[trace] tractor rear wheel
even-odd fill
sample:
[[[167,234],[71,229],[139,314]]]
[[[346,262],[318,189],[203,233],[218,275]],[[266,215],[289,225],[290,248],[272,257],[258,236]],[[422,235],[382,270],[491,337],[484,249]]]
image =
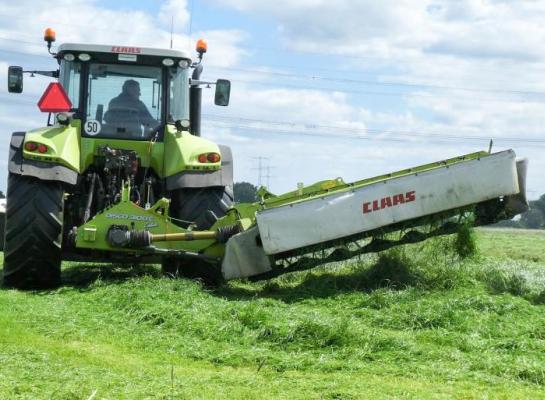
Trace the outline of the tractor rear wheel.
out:
[[[197,230],[204,230],[208,229],[220,218],[226,215],[227,211],[233,203],[233,192],[230,186],[220,187],[190,188],[185,188],[174,191],[170,208],[171,216],[175,218],[175,222],[185,228],[191,224],[195,224]],[[162,263],[162,269],[163,273],[169,276],[176,277],[180,276],[192,279],[201,279],[205,284],[212,285],[217,285],[223,280],[219,265],[213,265],[198,259],[177,259],[165,257]]]
[[[46,288],[54,287],[60,284],[62,230],[63,224],[64,191],[61,184],[57,182],[42,181],[35,178],[13,174],[9,174],[8,181],[4,252],[3,282],[5,286],[23,289]]]
[[[208,229],[220,218],[226,215],[227,211],[233,203],[233,192],[231,186],[214,186],[216,187],[193,188],[186,188],[175,190],[172,196],[172,200],[170,208],[172,217],[176,219],[175,222],[185,227],[192,223],[196,224],[197,230],[204,230]]]
[[[177,278],[182,277],[201,281],[204,285],[212,287],[219,286],[224,280],[221,271],[221,264],[219,263],[215,264],[209,263],[203,260],[190,258],[186,259],[178,259],[167,257],[162,260],[162,273],[168,277]]]

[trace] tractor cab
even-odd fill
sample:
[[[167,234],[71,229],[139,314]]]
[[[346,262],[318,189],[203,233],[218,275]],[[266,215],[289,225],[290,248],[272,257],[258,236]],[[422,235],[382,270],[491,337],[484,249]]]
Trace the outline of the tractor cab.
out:
[[[189,126],[190,58],[185,52],[174,50],[159,50],[136,47],[72,44],[62,44],[57,55],[60,65],[59,81],[66,91],[74,107],[73,111],[78,115],[82,122],[83,129],[82,136],[99,137],[138,140],[148,140],[158,132],[162,132],[164,124],[184,121],[185,126]]]
[[[9,67],[8,88],[10,92],[22,92],[23,72],[27,72],[57,77],[72,105],[63,110],[82,123],[82,137],[124,139],[129,140],[149,140],[154,137],[161,142],[166,124],[173,124],[180,131],[185,130],[200,137],[200,105],[201,101],[200,84],[216,85],[215,104],[225,106],[229,102],[230,82],[221,79],[216,82],[203,82],[199,80],[202,69],[201,60],[208,47],[203,39],[197,43],[198,61],[193,63],[187,52],[170,49],[160,49],[137,47],[66,43],[59,46],[57,53],[52,53],[59,63],[59,69],[55,71],[24,71],[19,67]],[[49,45],[55,36],[46,37]]]

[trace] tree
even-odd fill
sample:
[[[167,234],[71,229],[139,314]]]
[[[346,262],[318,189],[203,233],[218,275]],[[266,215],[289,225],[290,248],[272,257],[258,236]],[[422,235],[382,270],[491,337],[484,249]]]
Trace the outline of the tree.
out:
[[[516,219],[501,221],[495,224],[496,227],[527,228],[525,229],[545,229],[545,193],[537,200],[529,202],[529,209],[524,213],[520,215],[520,219]]]
[[[250,183],[246,182],[235,182],[234,185],[234,199],[236,203],[251,203],[257,201],[257,187]]]
[[[520,222],[523,227],[531,229],[545,229],[545,195],[543,195],[537,200],[529,202],[529,210],[521,215],[521,219]]]
[[[538,200],[530,202],[532,208],[540,210],[544,215],[545,217],[545,194],[538,199]]]
[[[545,228],[545,216],[542,211],[538,208],[531,205],[528,211],[521,215],[521,224],[525,227],[531,229],[538,229]]]

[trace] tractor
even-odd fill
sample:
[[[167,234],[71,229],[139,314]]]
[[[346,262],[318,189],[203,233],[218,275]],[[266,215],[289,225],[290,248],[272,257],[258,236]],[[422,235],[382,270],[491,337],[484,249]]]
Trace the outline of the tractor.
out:
[[[58,82],[51,83],[39,102],[39,108],[50,115],[47,127],[29,131],[13,133],[10,145],[4,256],[4,284],[13,287],[51,287],[59,284],[61,260],[142,261],[139,254],[114,254],[91,248],[76,249],[77,227],[90,221],[100,211],[108,210],[126,195],[133,204],[149,211],[160,199],[169,198],[168,207],[161,202],[161,213],[167,215],[176,227],[206,230],[224,216],[233,202],[233,169],[231,149],[200,137],[202,85],[215,85],[215,105],[228,106],[230,91],[230,81],[204,82],[200,80],[207,43],[203,39],[197,42],[197,61],[193,62],[186,51],[114,45],[62,44],[56,53],[51,52],[51,45],[55,38],[54,30],[47,29],[44,37],[49,51],[58,64],[58,70],[27,72],[58,78]],[[21,93],[23,89],[23,71],[22,67],[8,67],[8,92]],[[125,223],[146,221],[150,227],[153,219],[131,220],[132,215],[110,212],[108,218],[119,226]],[[176,272],[179,268],[172,260],[159,257],[165,271]],[[112,240],[123,231],[112,228],[110,235]]]

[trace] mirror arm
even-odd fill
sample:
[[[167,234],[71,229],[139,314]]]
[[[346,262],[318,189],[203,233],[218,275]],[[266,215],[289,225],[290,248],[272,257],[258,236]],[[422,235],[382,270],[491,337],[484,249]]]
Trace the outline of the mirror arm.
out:
[[[35,70],[31,71],[21,71],[24,73],[28,73],[32,77],[35,75],[39,75],[51,77],[56,78],[60,77],[59,76],[59,70],[49,71],[38,70]]]
[[[208,87],[209,87],[212,85],[216,85],[216,82],[204,81],[200,80],[190,79],[190,86],[194,86],[205,85]]]

